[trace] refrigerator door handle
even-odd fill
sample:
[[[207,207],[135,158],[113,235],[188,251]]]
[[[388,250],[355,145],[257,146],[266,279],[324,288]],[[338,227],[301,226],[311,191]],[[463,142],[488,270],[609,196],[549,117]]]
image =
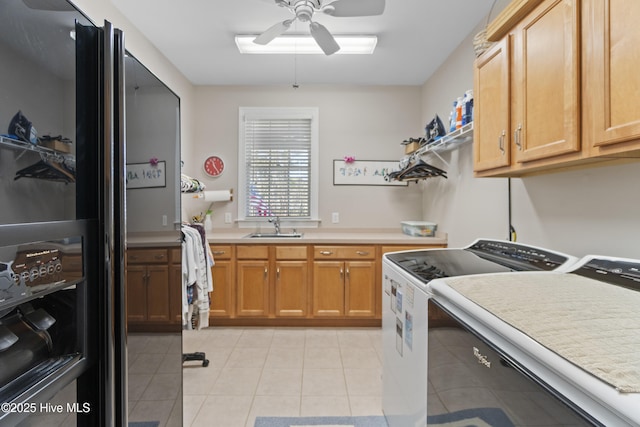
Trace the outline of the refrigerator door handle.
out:
[[[124,175],[125,171],[124,106],[124,34],[106,20],[103,29],[103,121],[103,144],[102,148],[103,168],[103,209],[102,213],[104,228],[105,287],[104,294],[106,311],[105,316],[105,349],[104,370],[105,410],[103,422],[107,425],[127,425],[127,383],[124,280],[124,252],[126,227],[124,223]]]

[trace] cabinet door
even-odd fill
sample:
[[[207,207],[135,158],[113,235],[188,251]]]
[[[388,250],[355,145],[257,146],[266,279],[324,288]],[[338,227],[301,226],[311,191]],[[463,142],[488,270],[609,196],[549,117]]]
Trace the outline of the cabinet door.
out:
[[[133,265],[129,264],[127,268],[127,278],[126,283],[127,293],[127,322],[142,322],[146,320],[147,316],[147,297],[146,293],[147,273],[146,267],[142,265]]]
[[[243,260],[237,262],[237,316],[256,316],[260,317],[268,315],[269,311],[268,261],[256,260]]]
[[[313,315],[316,317],[339,317],[344,315],[344,262],[340,261],[315,261],[314,266],[313,289]]]
[[[474,75],[474,171],[484,171],[510,165],[509,129],[510,123],[509,60],[510,62],[509,38],[506,37],[486,52],[476,61]]]
[[[308,269],[306,261],[277,261],[276,266],[275,289],[275,312],[276,316],[287,317],[305,317],[307,313],[307,303]]]
[[[169,268],[169,280],[170,302],[170,316],[171,322],[181,326],[182,322],[182,269],[180,264],[172,264]]]
[[[375,261],[347,261],[345,265],[345,311],[347,317],[373,317],[375,313],[376,291],[375,293],[376,274]]]
[[[640,76],[637,72],[640,68],[640,27],[637,20],[640,15],[640,1],[606,0],[583,0],[583,56],[584,70],[583,77],[584,131],[585,143],[592,147],[609,148],[600,152],[594,150],[596,154],[605,154],[614,149],[624,150],[640,148],[640,144],[636,143],[634,147],[624,146],[615,147],[611,145],[640,138],[640,109],[636,106],[640,95]]]
[[[231,317],[233,314],[232,296],[233,274],[233,265],[231,261],[225,261],[217,260],[212,270],[213,284],[213,291],[211,295],[210,317]]]
[[[575,0],[546,0],[527,17],[513,32],[512,85],[512,114],[511,129],[513,137],[515,161],[521,163],[580,151],[580,105],[579,2]]]
[[[168,265],[147,265],[147,282],[146,286],[147,298],[147,320],[151,322],[166,322],[170,321],[170,301],[169,280]]]

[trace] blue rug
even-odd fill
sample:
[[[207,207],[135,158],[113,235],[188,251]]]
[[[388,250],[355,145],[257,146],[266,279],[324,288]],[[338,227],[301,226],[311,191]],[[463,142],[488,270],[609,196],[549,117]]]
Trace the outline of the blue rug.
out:
[[[461,426],[468,427],[475,427],[479,425],[495,427],[514,427],[514,425],[505,413],[499,408],[474,408],[476,409],[463,410],[451,413],[433,416],[428,416],[427,425],[434,425],[456,423]]]
[[[293,425],[314,426],[332,425],[330,426],[340,425],[360,427],[388,427],[386,420],[383,416],[356,416],[354,417],[346,416],[344,417],[257,417],[254,427],[289,427]]]
[[[336,426],[373,427],[389,427],[384,416],[356,416],[354,417],[257,417],[254,427],[277,427],[306,426]],[[435,426],[441,425],[467,427],[485,426],[498,427],[514,427],[514,425],[503,411],[498,408],[478,408],[476,409],[465,410],[428,417],[428,426]]]
[[[160,421],[145,421],[143,422],[128,422],[128,427],[158,427],[160,423],[158,422]]]

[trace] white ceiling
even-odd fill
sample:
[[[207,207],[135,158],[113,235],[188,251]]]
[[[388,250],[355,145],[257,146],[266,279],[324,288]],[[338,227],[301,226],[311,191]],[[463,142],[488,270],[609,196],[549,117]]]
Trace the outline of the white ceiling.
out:
[[[291,17],[286,9],[276,6],[273,0],[111,0],[116,7],[195,85],[257,85],[290,84],[295,80],[302,84],[422,85],[478,23],[485,20],[493,0],[387,0],[384,14],[380,16],[352,18],[338,18],[318,13],[314,18],[335,34],[377,34],[378,45],[373,55],[294,55],[240,55],[234,43],[235,34],[258,34],[275,24]],[[308,33],[308,25],[298,21],[288,33]]]

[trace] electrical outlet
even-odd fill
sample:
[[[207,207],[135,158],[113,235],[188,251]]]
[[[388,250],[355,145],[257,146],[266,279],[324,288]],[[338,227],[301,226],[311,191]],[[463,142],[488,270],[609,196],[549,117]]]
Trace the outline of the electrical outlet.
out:
[[[163,226],[167,226],[167,215],[162,215],[162,224]]]
[[[226,212],[224,216],[224,222],[228,224],[232,223],[232,217],[231,213],[227,212]]]
[[[332,215],[332,223],[339,223],[339,213],[337,212],[333,212]]]

